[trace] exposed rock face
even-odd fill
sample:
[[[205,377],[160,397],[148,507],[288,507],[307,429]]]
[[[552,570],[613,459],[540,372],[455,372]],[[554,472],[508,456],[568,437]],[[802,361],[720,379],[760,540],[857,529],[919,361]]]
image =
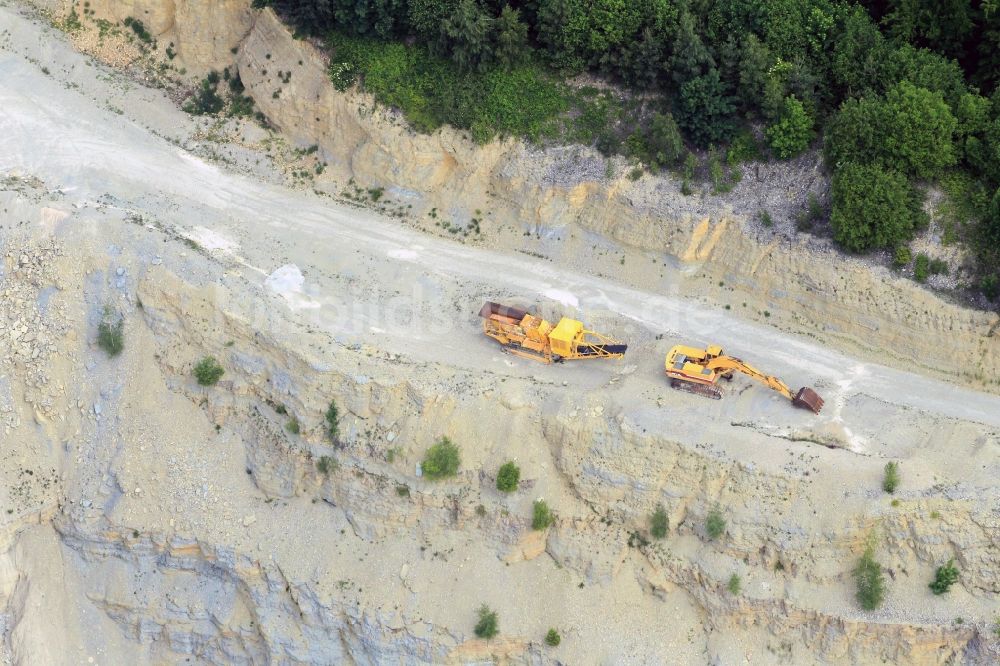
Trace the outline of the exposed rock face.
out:
[[[872,511],[864,494],[844,496],[839,512],[824,511],[822,531],[799,528],[822,495],[809,476],[776,474],[695,450],[668,437],[645,432],[617,409],[572,400],[539,411],[532,385],[516,386],[524,398],[497,403],[481,378],[455,375],[444,387],[385,360],[371,359],[364,378],[339,365],[316,372],[316,362],[288,345],[301,339],[292,322],[279,322],[265,334],[251,325],[236,293],[190,284],[159,266],[150,269],[135,287],[142,309],[137,314],[153,335],[151,353],[169,390],[180,393],[186,419],[207,419],[238,435],[251,480],[272,502],[315,497],[341,511],[354,534],[364,542],[470,534],[496,557],[514,565],[544,554],[591,586],[616,588],[626,567],[636,566],[647,595],[690,596],[700,610],[698,620],[718,636],[773,637],[774,657],[797,661],[809,656],[835,662],[944,663],[987,659],[988,648],[975,626],[918,626],[843,616],[838,606],[815,593],[850,586],[844,560],[873,529],[885,530],[884,564],[892,570],[927,570],[949,552],[960,552],[965,587],[996,595],[997,539],[989,505],[952,496],[945,521],[926,518],[928,506],[944,506],[944,497],[909,497],[901,509]],[[118,511],[98,518],[87,505],[57,514],[54,525],[87,598],[154,662],[191,655],[212,663],[251,662],[461,663],[493,657],[531,664],[550,661],[537,645],[509,639],[494,644],[463,640],[441,626],[425,625],[371,605],[388,590],[379,586],[371,595],[330,584],[358,573],[352,569],[317,577],[290,566],[286,556],[276,560],[198,534],[200,519],[179,513],[193,534],[170,527],[149,529]],[[391,442],[420,442],[448,430],[465,441],[478,439],[501,423],[510,424],[526,447],[551,452],[568,493],[559,500],[559,522],[548,532],[531,532],[528,517],[507,513],[488,490],[493,479],[469,471],[443,486],[422,482],[383,458]],[[228,374],[217,390],[201,390],[188,377],[192,349],[208,349],[224,360]],[[664,503],[670,517],[671,545],[632,543],[655,504]],[[109,459],[114,496],[139,483],[154,490],[156,483],[124,458]],[[345,412],[344,438],[331,453],[321,415],[331,394]],[[713,504],[727,507],[726,542],[711,546],[703,535],[704,514]],[[725,591],[725,579],[734,566],[755,583],[736,600]],[[301,418],[303,437],[290,437],[273,405]],[[335,454],[338,468],[324,476],[315,466],[319,454]],[[210,502],[200,509],[209,520],[221,518]],[[257,514],[242,518],[242,529],[255,529]],[[106,403],[102,414],[118,414],[123,407]],[[819,477],[832,475],[834,467],[822,462]],[[962,442],[968,433],[959,425],[952,438]],[[464,398],[446,398],[462,385]],[[75,287],[63,271],[65,289]]]
[[[247,0],[90,0],[88,6],[97,16],[118,23],[129,17],[139,19],[163,49],[172,42],[177,65],[196,73],[202,73],[212,69],[221,69],[233,61],[233,50],[239,45],[251,28],[254,13]],[[78,12],[82,12],[83,0],[76,2]]]

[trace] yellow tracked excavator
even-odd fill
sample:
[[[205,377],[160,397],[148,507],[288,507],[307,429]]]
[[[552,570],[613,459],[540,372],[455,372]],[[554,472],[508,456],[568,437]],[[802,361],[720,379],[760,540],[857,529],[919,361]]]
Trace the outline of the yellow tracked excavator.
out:
[[[604,358],[622,358],[628,346],[605,335],[586,330],[581,322],[564,317],[554,326],[546,320],[519,309],[487,301],[478,314],[482,318],[484,333],[501,344],[504,352],[549,364],[570,360]]]
[[[665,367],[671,387],[719,400],[724,393],[718,383],[719,379],[731,380],[734,372],[740,372],[765,385],[789,399],[794,406],[811,410],[818,415],[825,402],[812,388],[804,387],[795,393],[780,379],[762,372],[738,358],[725,355],[721,347],[716,345],[701,349],[680,345],[672,347],[666,358]]]

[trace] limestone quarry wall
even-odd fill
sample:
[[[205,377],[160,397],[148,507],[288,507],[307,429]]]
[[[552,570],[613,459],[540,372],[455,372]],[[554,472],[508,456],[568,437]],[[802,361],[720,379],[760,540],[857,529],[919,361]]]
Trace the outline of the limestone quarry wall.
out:
[[[255,484],[271,497],[319,496],[346,511],[354,531],[368,540],[394,534],[442,530],[472,532],[508,563],[546,555],[592,584],[610,584],[631,551],[629,535],[640,532],[657,503],[666,505],[672,532],[697,555],[685,557],[654,544],[638,545],[647,593],[658,594],[678,586],[694,597],[703,611],[702,622],[718,630],[759,630],[809,648],[813,657],[836,662],[865,663],[874,660],[928,664],[989,658],[991,648],[973,626],[912,625],[865,620],[850,613],[842,615],[791,590],[797,585],[826,590],[850,586],[847,562],[863,549],[866,537],[876,530],[884,539],[880,552],[888,569],[930,568],[949,552],[959,553],[964,585],[987,595],[998,593],[993,573],[999,565],[991,507],[970,497],[949,502],[946,520],[928,518],[928,500],[915,496],[896,509],[855,514],[848,507],[837,521],[825,516],[823,530],[801,529],[799,500],[806,491],[807,479],[770,474],[746,464],[703,455],[660,434],[640,432],[614,412],[568,405],[540,411],[529,390],[503,401],[467,384],[463,398],[441,386],[435,388],[382,359],[372,359],[363,378],[335,366],[322,369],[281,342],[295,336],[277,329],[267,336],[252,328],[240,312],[223,304],[239,303],[211,289],[193,287],[171,273],[158,269],[139,285],[144,318],[158,340],[156,357],[173,389],[184,392],[217,422],[240,431]],[[573,496],[561,502],[557,523],[544,533],[531,530],[529,518],[497,510],[487,490],[492,480],[470,470],[444,485],[416,481],[384,459],[394,440],[418,449],[444,431],[466,441],[481,441],[502,423],[533,448],[550,451]],[[240,650],[278,652],[270,645],[268,618],[287,604],[279,588],[290,587],[311,604],[301,630],[324,638],[308,649],[325,649],[331,632],[346,640],[354,657],[398,658],[399,643],[385,642],[385,618],[367,618],[367,651],[357,647],[362,620],[359,611],[326,605],[310,594],[307,582],[283,579],[266,594],[239,595],[265,626]],[[75,549],[101,549],[105,556],[128,562],[163,551],[169,566],[185,566],[204,576],[224,576],[239,588],[259,586],[269,574],[257,563],[232,564],[206,546],[190,543],[183,563],[175,558],[178,546],[154,535],[152,545],[112,536],[113,545],[90,543],[65,522],[59,528]],[[221,392],[192,392],[185,380],[192,345],[221,355],[232,369]],[[345,438],[336,452],[342,466],[328,478],[316,471],[316,453],[327,448],[321,417],[330,394],[343,406]],[[734,600],[724,587],[731,562],[742,562],[768,581],[775,593],[746,593]],[[429,640],[406,639],[406,649],[429,660],[467,661],[459,646],[443,633]],[[727,540],[705,551],[702,527],[707,510],[715,503],[728,507]],[[280,403],[301,419],[303,437],[290,438],[268,406]],[[119,609],[124,625],[148,626],[150,621],[139,609]],[[511,656],[529,662],[540,657],[524,646],[513,646]],[[190,324],[211,310],[213,326]],[[403,501],[392,491],[403,484],[409,489]],[[283,632],[283,641],[300,640]],[[485,518],[476,507],[489,506]]]
[[[50,560],[90,585],[49,595],[76,606],[83,594],[130,644],[148,647],[153,662],[178,661],[181,654],[212,662],[455,662],[552,663],[538,643],[502,638],[487,646],[452,626],[406,623],[391,611],[338,601],[332,579],[283,570],[266,554],[213,539],[197,502],[145,531],[114,504],[146,504],[159,465],[140,474],[123,460],[145,460],[143,445],[172,455],[185,443],[149,430],[80,426],[113,419],[119,407],[143,417],[212,425],[233,436],[236,477],[249,479],[268,501],[294,498],[343,511],[351,529],[364,541],[405,534],[466,533],[507,564],[547,556],[587,584],[607,587],[623,566],[637,566],[641,589],[628,599],[667,599],[678,591],[694,600],[696,621],[720,635],[759,636],[789,644],[787,662],[991,663],[998,647],[986,626],[860,613],[850,599],[850,565],[873,530],[882,534],[880,556],[888,569],[927,572],[953,553],[960,559],[964,592],[988,602],[997,594],[998,534],[991,494],[970,486],[902,492],[892,504],[856,494],[848,500],[807,487],[834,474],[777,473],[720,454],[709,442],[682,443],[670,432],[639,429],[608,401],[579,405],[592,396],[558,396],[526,379],[501,383],[481,373],[413,365],[377,350],[315,352],[290,318],[264,331],[246,314],[260,290],[209,274],[197,252],[168,268],[126,240],[93,239],[89,252],[76,236],[64,252],[32,250],[24,243],[4,266],[18,265],[15,321],[25,321],[50,285],[74,303],[91,288],[91,314],[75,312],[76,329],[43,331],[80,353],[89,343],[106,294],[95,286],[114,279],[129,315],[129,344],[121,368],[126,397],[110,392],[97,403],[72,400],[72,390],[98,383],[92,374],[50,363],[44,383],[30,371],[14,378],[37,389],[23,396],[35,415],[10,426],[23,450],[62,467],[69,492],[47,485],[42,508],[25,509],[4,533],[22,552],[0,555],[4,625],[24,628],[28,588],[60,577],[25,574],[34,551],[18,535],[52,524],[60,542]],[[331,164],[331,177],[387,186],[422,207],[473,209],[486,197],[505,218],[539,227],[571,225],[675,258],[689,274],[708,274],[686,290],[720,296],[711,285],[724,281],[738,298],[773,307],[778,324],[836,338],[851,346],[890,346],[899,357],[930,364],[965,354],[981,368],[995,368],[996,344],[982,335],[989,317],[953,306],[903,281],[803,248],[762,244],[742,230],[738,215],[678,196],[669,180],[607,180],[600,160],[574,149],[537,151],[511,140],[478,147],[447,128],[431,136],[416,135],[361,94],[339,95],[327,83],[322,55],[289,35],[269,12],[251,13],[245,2],[202,5],[91,3],[101,12],[140,13],[160,40],[200,34],[214,45],[185,51],[192,67],[219,67],[233,58],[259,104],[280,128],[302,144],[319,143]],[[548,481],[560,489],[556,523],[547,531],[530,530],[529,512],[508,509],[487,472],[507,450],[484,451],[492,431],[552,458]],[[417,477],[412,466],[420,451],[441,434],[461,435],[466,456],[459,477],[435,485]],[[212,390],[194,385],[190,366],[205,353],[224,360],[226,377]],[[670,514],[670,547],[637,539],[658,502]],[[727,538],[713,542],[704,535],[704,516],[715,503],[727,507]],[[328,441],[322,414],[332,398],[344,409],[342,442]],[[725,590],[728,577],[738,566],[759,584],[737,598]],[[967,429],[933,433],[943,450],[969,450]],[[195,430],[199,461],[224,448]],[[841,465],[850,471],[879,469],[882,460],[862,456]],[[246,528],[255,522],[217,509],[208,518]],[[193,479],[202,468],[180,466],[162,485]],[[328,475],[319,472],[317,457],[334,454],[340,466]],[[136,397],[148,392],[174,409],[146,408]],[[48,359],[41,351],[23,354],[32,368]],[[936,519],[930,510],[947,495],[948,511]],[[287,431],[288,414],[302,423],[300,436]],[[27,266],[59,263],[50,277]],[[978,449],[995,446],[995,436],[983,434]],[[293,73],[278,91],[278,69]],[[149,243],[158,249],[169,239],[156,237]],[[238,41],[236,57],[224,46]]]

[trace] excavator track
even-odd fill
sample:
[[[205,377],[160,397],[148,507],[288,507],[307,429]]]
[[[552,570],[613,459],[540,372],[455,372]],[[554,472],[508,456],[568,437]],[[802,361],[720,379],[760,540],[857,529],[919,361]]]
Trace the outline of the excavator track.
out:
[[[721,390],[717,387],[694,383],[672,378],[670,382],[670,386],[675,389],[714,399],[718,400],[722,398],[723,394]]]

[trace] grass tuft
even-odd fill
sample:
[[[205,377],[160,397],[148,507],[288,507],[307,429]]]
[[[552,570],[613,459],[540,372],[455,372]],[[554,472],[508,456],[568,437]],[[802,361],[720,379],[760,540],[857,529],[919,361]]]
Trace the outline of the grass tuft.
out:
[[[668,517],[664,508],[662,505],[658,505],[650,518],[650,532],[653,537],[657,539],[662,539],[666,536],[669,526],[668,521]]]
[[[110,306],[105,306],[103,317],[98,327],[98,336],[97,341],[100,348],[104,350],[109,357],[114,357],[118,355],[123,351],[124,345],[124,331],[123,333],[124,322],[123,318],[112,310]]]

